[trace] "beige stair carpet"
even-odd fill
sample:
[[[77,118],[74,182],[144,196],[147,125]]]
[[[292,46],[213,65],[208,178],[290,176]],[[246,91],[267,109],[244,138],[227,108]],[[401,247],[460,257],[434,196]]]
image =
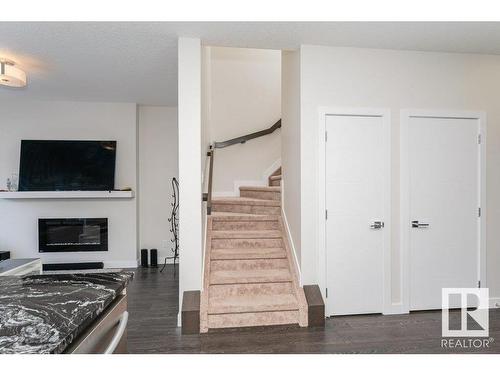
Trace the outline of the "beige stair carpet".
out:
[[[201,299],[201,317],[200,331],[204,333],[214,329],[227,328],[292,324],[307,326],[307,307],[303,290],[299,284],[297,272],[281,216],[281,167],[269,179],[269,187],[240,186],[240,197],[217,198],[212,201],[212,215],[208,216],[207,229],[207,240],[204,269],[204,288]]]

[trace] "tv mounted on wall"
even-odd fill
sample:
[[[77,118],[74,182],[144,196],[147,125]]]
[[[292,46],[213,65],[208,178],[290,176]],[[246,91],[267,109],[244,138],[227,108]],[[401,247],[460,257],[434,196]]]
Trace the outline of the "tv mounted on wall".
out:
[[[19,191],[73,191],[77,190],[94,191],[105,191],[114,189],[116,150],[116,141],[33,140],[21,140],[21,153],[19,177]]]

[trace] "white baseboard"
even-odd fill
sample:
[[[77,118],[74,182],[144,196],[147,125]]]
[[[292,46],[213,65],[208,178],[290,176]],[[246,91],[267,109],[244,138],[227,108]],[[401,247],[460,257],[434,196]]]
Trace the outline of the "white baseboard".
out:
[[[137,268],[141,261],[137,260],[133,260],[129,261],[125,260],[120,260],[118,261],[104,261],[104,267],[107,268]]]
[[[267,184],[268,178],[279,168],[281,167],[281,158],[279,158],[269,167],[266,169],[262,176],[262,180],[266,181],[266,186]]]
[[[240,194],[240,190],[239,190],[241,186],[249,186],[253,187],[258,186],[264,186],[262,187],[268,186],[267,181],[265,180],[238,180],[234,182],[234,194],[237,196],[241,195]]]
[[[493,297],[489,299],[489,307],[492,308],[500,308],[500,297]]]
[[[409,311],[405,309],[402,303],[393,303],[390,307],[385,309],[385,310],[382,315],[390,315],[405,314],[409,314]],[[500,297],[494,297],[489,299],[489,308],[500,308]]]
[[[159,266],[163,265],[165,262],[164,256],[163,258],[159,258],[158,261]],[[167,264],[174,264],[174,263],[173,259],[167,259],[166,265]],[[177,264],[179,264],[179,258],[176,263]]]
[[[219,191],[213,192],[212,196],[215,197],[238,197],[240,196],[240,192],[239,188],[242,186],[267,186],[267,182],[263,180],[238,180],[233,182],[234,190],[232,191]]]
[[[383,310],[383,315],[392,315],[409,314],[409,312],[404,306],[402,303],[393,303],[390,305],[385,307],[384,312]]]
[[[212,197],[232,197],[239,196],[239,192],[237,195],[235,191],[218,191],[212,193]]]
[[[294,260],[298,274],[299,280],[299,284],[301,287],[303,286],[302,279],[300,264],[299,264],[293,239],[290,233],[290,230],[286,216],[286,215],[283,209],[281,209],[282,217],[284,225],[285,225],[286,233],[293,255]]]

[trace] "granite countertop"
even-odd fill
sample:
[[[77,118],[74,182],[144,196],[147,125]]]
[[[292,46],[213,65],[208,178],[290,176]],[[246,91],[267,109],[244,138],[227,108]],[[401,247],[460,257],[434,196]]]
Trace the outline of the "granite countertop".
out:
[[[9,276],[0,277],[0,354],[9,353],[27,354],[62,353],[82,331],[88,327],[124,289],[133,276],[132,272],[115,272],[111,273],[38,275],[21,277]]]

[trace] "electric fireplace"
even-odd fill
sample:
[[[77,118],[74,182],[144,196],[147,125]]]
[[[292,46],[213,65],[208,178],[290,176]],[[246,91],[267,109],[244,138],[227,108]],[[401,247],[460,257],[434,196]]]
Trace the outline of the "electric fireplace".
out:
[[[108,218],[61,218],[51,219],[40,218],[38,222],[39,238],[39,252],[65,252],[88,251],[108,251]]]

